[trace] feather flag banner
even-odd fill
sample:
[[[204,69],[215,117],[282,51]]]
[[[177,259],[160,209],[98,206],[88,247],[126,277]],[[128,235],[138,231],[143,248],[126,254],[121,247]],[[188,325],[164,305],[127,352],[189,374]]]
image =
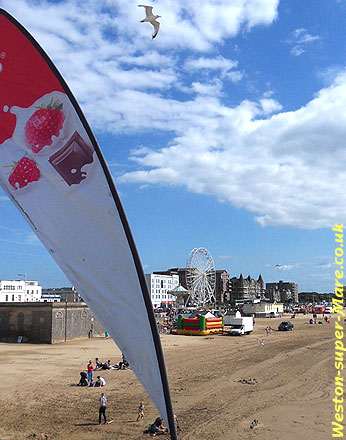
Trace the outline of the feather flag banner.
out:
[[[11,16],[0,8],[0,185],[17,207],[35,233],[98,319],[114,340],[129,362],[134,372],[169,427],[171,438],[176,439],[173,411],[162,349],[149,294],[139,256],[122,205],[104,158],[92,132],[78,104],[61,75],[43,50],[30,34]]]

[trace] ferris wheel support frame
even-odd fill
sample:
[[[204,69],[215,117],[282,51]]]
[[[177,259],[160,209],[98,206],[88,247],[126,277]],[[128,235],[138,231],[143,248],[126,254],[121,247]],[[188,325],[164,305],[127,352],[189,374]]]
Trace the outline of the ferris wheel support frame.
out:
[[[191,302],[195,305],[200,306],[204,306],[208,304],[215,304],[216,299],[214,294],[216,281],[216,275],[213,258],[210,253],[206,248],[201,247],[199,248],[194,248],[189,254],[186,266],[187,271],[186,274],[186,280],[187,286],[190,291],[190,293],[185,304],[186,307]]]

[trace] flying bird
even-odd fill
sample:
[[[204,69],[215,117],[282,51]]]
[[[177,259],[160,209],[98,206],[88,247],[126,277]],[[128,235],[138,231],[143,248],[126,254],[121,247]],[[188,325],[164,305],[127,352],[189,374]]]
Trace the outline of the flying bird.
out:
[[[152,35],[152,39],[154,39],[157,35],[159,30],[160,24],[156,19],[162,17],[158,15],[153,15],[152,9],[154,8],[152,6],[142,5],[138,5],[138,7],[143,7],[145,8],[146,16],[144,19],[140,20],[140,23],[149,22],[154,28],[154,32]]]

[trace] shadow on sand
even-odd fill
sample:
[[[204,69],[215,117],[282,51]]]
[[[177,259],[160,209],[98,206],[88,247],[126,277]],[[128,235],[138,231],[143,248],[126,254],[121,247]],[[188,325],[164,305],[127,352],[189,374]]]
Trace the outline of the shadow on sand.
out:
[[[88,423],[83,423],[75,424],[75,426],[95,426],[100,424],[97,422],[90,422]]]

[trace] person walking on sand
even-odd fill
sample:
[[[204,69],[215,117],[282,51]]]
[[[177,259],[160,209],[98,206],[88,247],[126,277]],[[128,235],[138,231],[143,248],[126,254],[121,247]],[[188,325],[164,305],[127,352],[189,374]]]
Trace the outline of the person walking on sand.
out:
[[[101,396],[99,402],[99,424],[101,424],[101,419],[103,414],[104,421],[104,424],[108,423],[107,422],[106,415],[107,399],[105,395],[105,393],[101,393]]]
[[[176,432],[180,431],[179,421],[176,415],[174,413],[174,421],[176,429]]]
[[[138,422],[139,420],[140,419],[144,417],[144,405],[143,401],[141,401],[138,408],[138,413],[136,421]]]

